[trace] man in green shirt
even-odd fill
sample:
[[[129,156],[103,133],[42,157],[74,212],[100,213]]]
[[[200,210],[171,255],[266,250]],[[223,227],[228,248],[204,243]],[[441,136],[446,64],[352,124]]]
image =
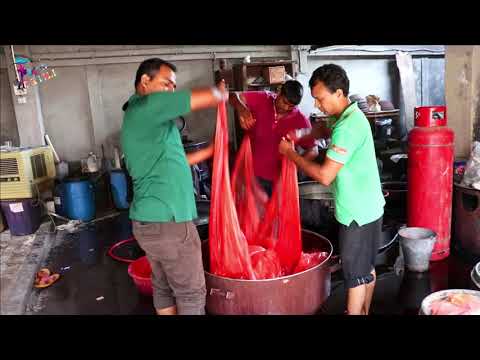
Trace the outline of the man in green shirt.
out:
[[[315,69],[309,83],[312,95],[315,100],[315,106],[334,120],[332,128],[323,127],[314,129],[309,136],[315,138],[331,135],[331,144],[327,152],[324,163],[320,165],[302,157],[295,152],[291,139],[283,139],[279,146],[279,151],[295,162],[300,169],[323,185],[332,187],[335,200],[335,216],[340,224],[339,238],[341,259],[347,293],[347,314],[368,314],[374,289],[376,276],[374,267],[379,245],[385,200],[383,196],[376,160],[373,139],[369,122],[356,103],[350,103],[348,96],[349,80],[343,68],[334,64],[328,64]]]
[[[134,195],[130,210],[135,238],[145,252],[152,268],[152,278],[154,305],[158,315],[181,314],[204,314],[206,291],[200,241],[197,230],[192,221],[197,215],[191,171],[189,166],[202,161],[213,155],[213,144],[206,148],[193,153],[185,154],[175,119],[192,111],[213,107],[228,99],[228,92],[213,88],[176,91],[176,69],[174,65],[157,58],[152,58],[141,63],[137,71],[135,81],[135,92],[123,107],[124,113],[121,135],[121,141],[128,171],[133,180]]]

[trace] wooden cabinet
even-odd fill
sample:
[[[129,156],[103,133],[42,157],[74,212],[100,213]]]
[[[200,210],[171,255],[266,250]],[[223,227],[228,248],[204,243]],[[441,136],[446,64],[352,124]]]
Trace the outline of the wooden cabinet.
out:
[[[283,66],[285,70],[286,78],[290,77],[295,78],[295,62],[290,60],[281,60],[277,61],[268,61],[245,63],[233,65],[233,84],[228,84],[230,91],[254,91],[267,90],[275,92],[278,90],[282,83],[270,84],[267,79],[265,79],[266,74],[271,73],[273,71],[268,72],[269,68],[281,67]],[[238,116],[235,111],[235,129],[236,141],[239,147],[239,145],[243,136],[243,131],[239,125]]]

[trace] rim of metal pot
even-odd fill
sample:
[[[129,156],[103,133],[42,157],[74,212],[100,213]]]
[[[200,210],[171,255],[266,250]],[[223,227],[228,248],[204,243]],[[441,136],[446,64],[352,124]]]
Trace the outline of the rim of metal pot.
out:
[[[380,247],[379,247],[377,252],[380,253],[387,249],[391,246],[393,245],[393,244],[397,239],[399,235],[399,232],[397,231],[390,241],[386,244]]]
[[[477,287],[479,290],[480,288],[480,262],[475,265],[471,272],[471,278],[473,282]]]
[[[298,183],[299,188],[299,190],[302,185],[319,185],[326,188],[326,190],[330,188],[323,185],[316,181],[303,181]],[[333,191],[328,191],[330,192],[322,192],[321,194],[331,195],[332,196],[327,196],[323,198],[319,199],[313,199],[307,198],[304,200],[334,200]],[[382,193],[384,197],[385,198],[389,196],[390,192],[386,190],[384,190],[382,185]],[[311,194],[299,194],[299,198],[304,198],[309,195],[313,195],[313,193]],[[407,191],[405,190],[393,190],[393,192],[398,191]]]
[[[304,198],[307,196],[315,194],[323,194],[327,195],[324,198],[320,199],[311,199],[307,198],[307,200],[333,200],[334,198],[333,194],[329,187],[323,185],[316,181],[303,181],[298,183],[299,191],[299,198]],[[324,188],[329,191],[322,192],[318,192],[305,194],[300,194],[300,189],[302,186],[306,186],[307,185],[317,185]]]
[[[282,280],[286,280],[293,277],[306,272],[311,271],[323,266],[329,261],[332,256],[333,252],[333,246],[330,241],[325,237],[319,234],[309,230],[303,230],[302,228],[302,233],[310,233],[319,236],[323,239],[327,241],[330,247],[329,253],[325,260],[311,268],[297,273],[280,277],[269,279],[260,279],[256,280],[246,279],[238,279],[225,277],[214,274],[208,271],[204,270],[205,273],[213,277],[221,279],[233,281],[248,282],[266,282]],[[209,240],[204,240],[207,241]]]

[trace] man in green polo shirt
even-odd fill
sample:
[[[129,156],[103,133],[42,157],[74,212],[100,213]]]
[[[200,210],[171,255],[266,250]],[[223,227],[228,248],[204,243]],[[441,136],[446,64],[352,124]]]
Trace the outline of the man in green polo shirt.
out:
[[[326,186],[332,186],[335,202],[335,216],[340,224],[339,238],[341,259],[347,293],[347,314],[368,314],[373,294],[376,276],[374,267],[379,245],[385,200],[382,193],[372,134],[369,122],[356,103],[350,103],[348,96],[349,80],[343,68],[334,64],[328,64],[318,68],[313,72],[309,84],[316,107],[334,120],[332,128],[316,128],[308,136],[315,138],[322,137],[331,133],[331,144],[328,150],[323,164],[318,164],[303,158],[295,152],[291,139],[283,139],[279,146],[279,151],[295,162],[298,167],[311,177]]]
[[[157,314],[161,315],[182,314],[204,314],[206,291],[200,241],[197,230],[192,221],[197,215],[191,171],[189,166],[204,160],[213,155],[213,144],[206,148],[193,153],[185,154],[175,119],[192,111],[217,106],[220,102],[228,100],[228,93],[215,88],[176,91],[176,69],[174,65],[157,58],[152,58],[141,63],[137,71],[135,81],[135,92],[123,107],[124,116],[121,134],[121,141],[128,171],[133,180],[134,195],[130,210],[135,238],[146,254],[152,268],[153,299]]]

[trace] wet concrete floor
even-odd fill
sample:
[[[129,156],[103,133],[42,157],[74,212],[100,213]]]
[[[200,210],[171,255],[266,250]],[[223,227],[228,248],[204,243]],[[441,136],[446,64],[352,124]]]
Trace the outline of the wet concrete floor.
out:
[[[154,315],[152,299],[139,294],[132,280],[127,272],[128,264],[113,259],[107,255],[108,249],[114,244],[131,236],[131,229],[127,213],[123,213],[118,217],[98,223],[91,227],[74,234],[65,233],[63,241],[51,249],[44,265],[53,271],[62,273],[61,279],[49,288],[34,291],[27,306],[27,314],[84,315]],[[433,292],[451,288],[471,288],[470,272],[475,263],[470,259],[466,260],[455,253],[443,261],[432,263],[429,271],[425,273],[394,272],[394,261],[398,253],[398,241],[388,250],[392,256],[384,256],[384,261],[377,266],[378,279],[371,310],[374,315],[417,315],[423,297]],[[318,314],[343,314],[345,307],[345,291],[340,271],[332,275],[332,293]],[[130,258],[137,258],[144,254],[135,242],[133,245],[120,249],[117,255]]]

